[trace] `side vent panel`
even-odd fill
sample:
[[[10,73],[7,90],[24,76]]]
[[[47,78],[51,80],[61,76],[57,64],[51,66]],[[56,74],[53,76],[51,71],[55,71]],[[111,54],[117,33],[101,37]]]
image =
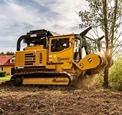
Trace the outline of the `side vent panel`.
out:
[[[27,53],[29,54],[25,54],[25,65],[35,65],[35,55],[32,53]]]
[[[41,52],[40,54],[40,63],[44,62],[43,61],[42,58],[43,60],[43,56]]]

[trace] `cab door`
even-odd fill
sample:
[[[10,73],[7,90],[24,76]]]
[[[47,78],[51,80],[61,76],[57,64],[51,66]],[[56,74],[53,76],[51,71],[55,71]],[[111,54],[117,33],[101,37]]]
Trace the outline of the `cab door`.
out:
[[[49,62],[54,63],[67,63],[72,62],[73,58],[74,41],[74,35],[69,35],[65,36],[65,35],[63,36],[57,36],[50,38],[49,45],[50,43],[49,52]]]

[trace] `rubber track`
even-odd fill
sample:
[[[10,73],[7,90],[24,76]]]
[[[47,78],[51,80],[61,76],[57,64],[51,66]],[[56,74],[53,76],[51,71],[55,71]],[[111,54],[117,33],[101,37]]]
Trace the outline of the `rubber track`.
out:
[[[73,80],[74,80],[77,75],[73,73],[65,72],[61,72],[47,71],[36,71],[32,72],[26,72],[20,73],[16,73],[11,77],[11,81],[14,80],[15,77],[23,76],[27,78],[28,77],[40,77],[40,75],[42,75],[41,78],[44,78],[45,76],[45,74],[46,76],[47,74],[46,78],[48,78],[47,76],[49,76],[49,78],[51,77],[56,77],[54,76],[58,77],[59,75],[59,77],[63,76],[68,77],[69,81],[69,85],[68,83],[69,86]]]

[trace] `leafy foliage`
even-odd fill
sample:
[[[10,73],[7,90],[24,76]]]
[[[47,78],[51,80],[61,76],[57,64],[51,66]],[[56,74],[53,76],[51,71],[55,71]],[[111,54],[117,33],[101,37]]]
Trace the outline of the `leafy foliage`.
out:
[[[5,52],[7,53],[1,52],[0,54],[5,55],[3,54],[10,55],[14,55],[16,53],[12,52]]]
[[[14,55],[14,52],[7,52],[6,55]]]
[[[6,73],[7,72],[1,71],[0,72],[0,77],[5,77]]]
[[[111,47],[109,48],[114,47],[113,44],[114,42],[114,46],[116,43],[118,48],[118,44],[120,44],[120,42],[117,42],[117,40],[120,36],[121,33],[122,35],[122,32],[119,32],[118,29],[121,25],[122,23],[122,5],[121,0],[116,0],[118,1],[114,0],[86,0],[86,1],[88,5],[87,9],[83,10],[83,9],[79,11],[79,16],[81,19],[80,26],[81,28],[91,26],[94,28],[100,29],[104,32],[107,28],[107,34],[109,35],[105,36],[106,37],[108,36],[109,44],[110,42],[109,47]],[[99,36],[98,32],[94,32],[97,37]],[[105,5],[108,5],[104,7],[104,2],[108,3]],[[106,13],[105,15],[104,9],[106,7]],[[116,6],[116,10],[115,8]]]
[[[121,67],[122,63],[122,52],[120,55],[119,53],[116,57],[114,61],[114,65],[110,68],[109,77],[109,86],[111,89],[120,90],[122,91],[122,65]],[[104,75],[98,74],[96,75],[95,75],[94,79],[96,83],[96,88],[101,88],[103,83],[103,76]]]
[[[119,54],[114,62],[114,64],[110,69],[109,81],[110,87],[113,87],[111,88],[122,90],[122,54]]]

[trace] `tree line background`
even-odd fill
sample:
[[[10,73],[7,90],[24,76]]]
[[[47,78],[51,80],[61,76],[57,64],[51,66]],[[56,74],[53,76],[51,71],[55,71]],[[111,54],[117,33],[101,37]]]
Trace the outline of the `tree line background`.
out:
[[[12,52],[8,52],[4,53],[5,52],[0,52],[0,55],[14,55],[16,53]]]

